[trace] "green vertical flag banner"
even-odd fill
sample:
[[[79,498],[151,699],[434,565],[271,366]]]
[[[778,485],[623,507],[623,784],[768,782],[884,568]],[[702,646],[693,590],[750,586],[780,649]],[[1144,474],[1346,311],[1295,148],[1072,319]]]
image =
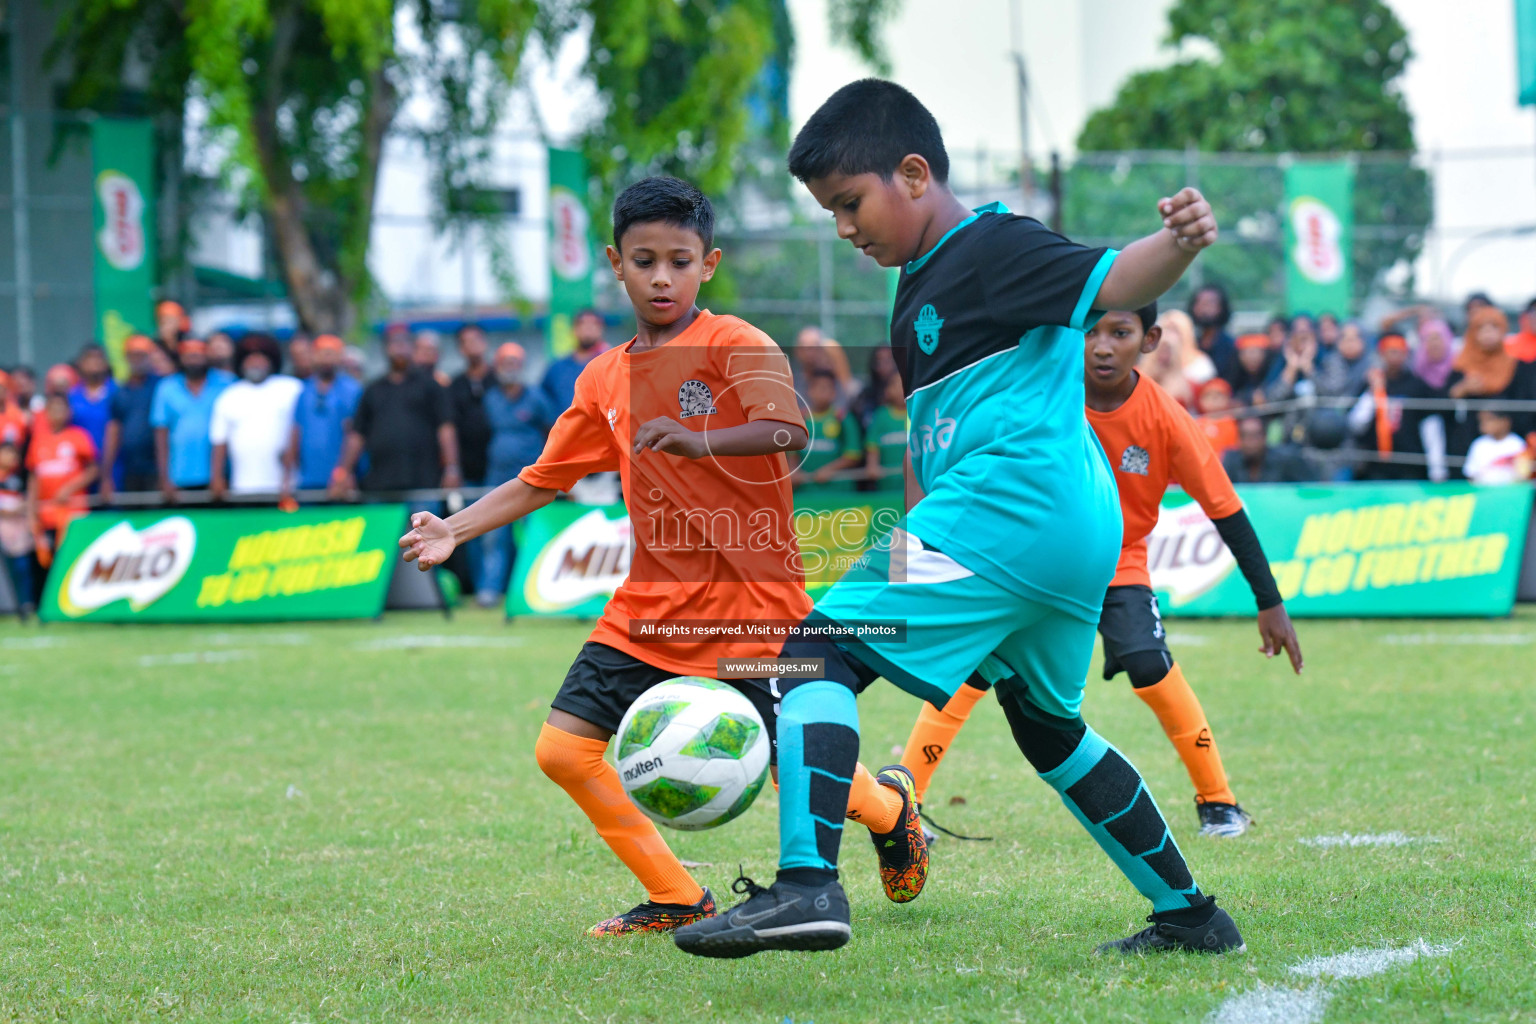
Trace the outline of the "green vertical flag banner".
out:
[[[1352,288],[1353,196],[1354,166],[1348,161],[1306,162],[1296,161],[1286,169],[1286,294],[1288,310],[1347,314],[1351,307]]]
[[[549,346],[551,356],[563,356],[575,348],[572,324],[575,314],[593,302],[593,245],[585,199],[587,192],[587,165],[581,152],[551,148],[548,152],[550,239],[550,313]]]
[[[154,204],[153,196],[154,146],[152,123],[146,119],[100,119],[90,123],[93,164],[94,275],[93,285],[98,337],[106,347],[115,371],[121,376],[127,372],[123,354],[126,337],[135,332],[154,333],[152,291],[155,283]]]
[[[1517,44],[1517,63],[1518,101],[1521,106],[1536,105],[1536,0],[1515,0],[1515,25]]]

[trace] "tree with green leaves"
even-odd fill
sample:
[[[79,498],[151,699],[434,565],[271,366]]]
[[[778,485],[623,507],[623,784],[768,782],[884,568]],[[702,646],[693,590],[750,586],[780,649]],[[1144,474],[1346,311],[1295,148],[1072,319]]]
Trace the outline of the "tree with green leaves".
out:
[[[1169,13],[1168,45],[1213,52],[1129,77],[1111,105],[1092,114],[1076,141],[1085,157],[1067,178],[1064,224],[1080,233],[1110,237],[1118,231],[1113,221],[1129,202],[1143,217],[1159,193],[1183,179],[1183,167],[1167,162],[1141,175],[1094,156],[1100,151],[1193,149],[1205,152],[1251,154],[1363,153],[1356,181],[1356,286],[1360,295],[1378,286],[1385,271],[1417,257],[1432,212],[1427,176],[1408,161],[1415,148],[1411,118],[1398,83],[1412,52],[1404,27],[1384,0],[1178,0]],[[1220,214],[1230,237],[1241,226],[1252,241],[1277,240],[1284,179],[1277,165],[1250,163],[1200,165],[1199,184]],[[1242,297],[1277,297],[1279,276],[1272,257],[1249,246],[1225,246],[1211,251],[1207,268]]]
[[[407,101],[424,98],[433,116],[411,130],[427,146],[439,216],[465,213],[461,196],[472,196],[509,98],[521,85],[522,58],[530,45],[555,46],[571,32],[591,33],[586,73],[596,89],[599,109],[579,140],[600,185],[591,198],[597,205],[625,178],[658,170],[685,175],[718,193],[732,181],[754,136],[781,141],[788,128],[773,91],[787,81],[794,42],[783,0],[63,0],[54,53],[71,71],[65,102],[76,109],[122,110],[129,68],[149,68],[149,82],[138,82],[132,106],[175,126],[194,124],[201,146],[221,154],[222,177],[265,219],[280,273],[300,323],[309,331],[348,332],[357,324],[359,305],[371,296],[367,251],[384,140]],[[878,29],[900,0],[832,0],[833,31],[876,67],[883,61]]]

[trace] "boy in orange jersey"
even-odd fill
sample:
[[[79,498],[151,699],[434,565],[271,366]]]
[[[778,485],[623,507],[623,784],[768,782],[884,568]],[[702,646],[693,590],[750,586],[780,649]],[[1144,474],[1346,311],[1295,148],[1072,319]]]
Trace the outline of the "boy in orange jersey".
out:
[[[1242,835],[1252,822],[1233,795],[1202,706],[1167,649],[1165,633],[1147,569],[1147,538],[1157,523],[1161,500],[1170,483],[1177,483],[1199,502],[1232,553],[1257,599],[1261,652],[1270,658],[1284,650],[1298,674],[1304,665],[1297,638],[1257,536],[1232,485],[1202,429],[1166,391],[1134,368],[1141,355],[1155,350],[1160,338],[1155,304],[1134,312],[1108,311],[1086,335],[1085,390],[1088,420],[1115,471],[1124,525],[1120,559],[1103,604],[1099,627],[1105,654],[1103,673],[1106,680],[1126,671],[1137,695],[1154,711],[1193,780],[1201,835],[1224,838]],[[920,802],[935,769],[989,683],[975,674],[942,711],[925,703],[902,758],[915,775]]]
[[[531,513],[590,473],[618,470],[633,531],[632,567],[560,687],[534,751],[542,770],[574,798],[607,843],[646,887],[649,900],[590,929],[594,935],[671,930],[716,914],[714,898],[691,878],[651,822],[631,803],[603,752],[629,706],[651,685],[678,675],[717,676],[718,659],[772,657],[781,640],[647,642],[642,623],[672,620],[729,623],[770,620],[796,623],[810,611],[792,519],[787,453],[808,443],[787,360],[769,337],[737,318],[712,314],[694,305],[699,288],[714,272],[722,253],[713,246],[714,215],[706,197],[693,186],[673,178],[646,178],[616,199],[610,262],[637,312],[636,338],[594,358],[577,379],[574,403],[557,421],[537,463],[448,520],[417,512],[400,546],[423,569],[442,564],[455,546]],[[846,813],[872,829],[888,896],[903,903],[921,890],[927,861],[909,772],[894,765],[875,776],[859,769]],[[731,680],[754,704],[774,739],[777,695],[770,680]]]

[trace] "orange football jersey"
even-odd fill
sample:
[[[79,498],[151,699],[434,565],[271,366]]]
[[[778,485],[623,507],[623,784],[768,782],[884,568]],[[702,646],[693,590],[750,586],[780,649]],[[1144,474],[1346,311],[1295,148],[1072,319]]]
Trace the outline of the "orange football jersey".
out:
[[[696,431],[725,429],[764,419],[803,426],[787,358],[768,336],[738,318],[701,311],[685,332],[658,348],[635,353],[632,341],[595,357],[577,379],[573,406],[557,419],[540,459],[519,475],[532,486],[565,490],[589,473],[619,470],[634,543],[628,577],[616,591],[590,638],[668,671],[714,677],[719,657],[770,657],[779,651],[780,637],[736,634],[729,641],[637,641],[630,631],[632,620],[735,623],[802,619],[811,610],[792,521],[793,502],[785,454],[692,459],[650,450],[632,453],[633,440],[641,424],[666,416]]]
[[[1087,417],[1113,467],[1120,497],[1124,527],[1120,559],[1111,586],[1150,585],[1147,563],[1147,539],[1157,524],[1162,499],[1170,483],[1177,483],[1196,500],[1212,520],[1236,514],[1243,506],[1202,428],[1176,400],[1146,375],[1140,374],[1130,397],[1115,411],[1104,414],[1087,408]]]

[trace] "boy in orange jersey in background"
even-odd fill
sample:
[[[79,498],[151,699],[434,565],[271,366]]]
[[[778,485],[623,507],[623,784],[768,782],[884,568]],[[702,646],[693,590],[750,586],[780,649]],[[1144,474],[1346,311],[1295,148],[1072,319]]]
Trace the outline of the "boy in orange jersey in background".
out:
[[[1136,693],[1156,715],[1194,782],[1201,835],[1224,838],[1242,835],[1253,821],[1233,795],[1203,708],[1170,653],[1147,567],[1147,539],[1157,523],[1162,498],[1170,483],[1177,483],[1200,504],[1233,554],[1257,601],[1261,651],[1269,658],[1285,650],[1297,674],[1304,665],[1299,644],[1257,536],[1230,481],[1203,430],[1165,390],[1134,368],[1140,356],[1155,349],[1160,338],[1155,304],[1134,312],[1108,311],[1086,335],[1085,390],[1088,420],[1114,468],[1124,525],[1120,560],[1104,601],[1099,626],[1105,654],[1103,672],[1105,680],[1125,671]],[[942,711],[925,703],[902,756],[917,780],[919,800],[974,705],[990,686],[979,674],[973,676]]]
[[[528,515],[590,473],[619,470],[633,534],[632,567],[560,687],[534,751],[541,768],[576,801],[605,841],[647,888],[648,901],[591,928],[591,934],[668,931],[716,914],[714,897],[688,874],[652,823],[632,804],[603,752],[627,709],[650,686],[677,675],[716,677],[719,658],[773,657],[780,650],[777,636],[758,641],[636,641],[638,623],[673,620],[701,622],[800,621],[810,610],[793,525],[787,453],[808,442],[787,361],[771,339],[742,320],[698,309],[694,300],[722,256],[713,246],[714,212],[700,190],[674,178],[646,178],[616,199],[610,262],[637,312],[636,338],[593,358],[576,381],[574,403],[556,422],[538,462],[446,521],[423,511],[399,543],[422,570],[442,563],[458,544]],[[888,896],[903,903],[921,892],[927,858],[909,772],[896,765],[874,776],[859,768],[846,813],[871,828]],[[777,695],[769,679],[727,680],[752,701],[774,739]]]

